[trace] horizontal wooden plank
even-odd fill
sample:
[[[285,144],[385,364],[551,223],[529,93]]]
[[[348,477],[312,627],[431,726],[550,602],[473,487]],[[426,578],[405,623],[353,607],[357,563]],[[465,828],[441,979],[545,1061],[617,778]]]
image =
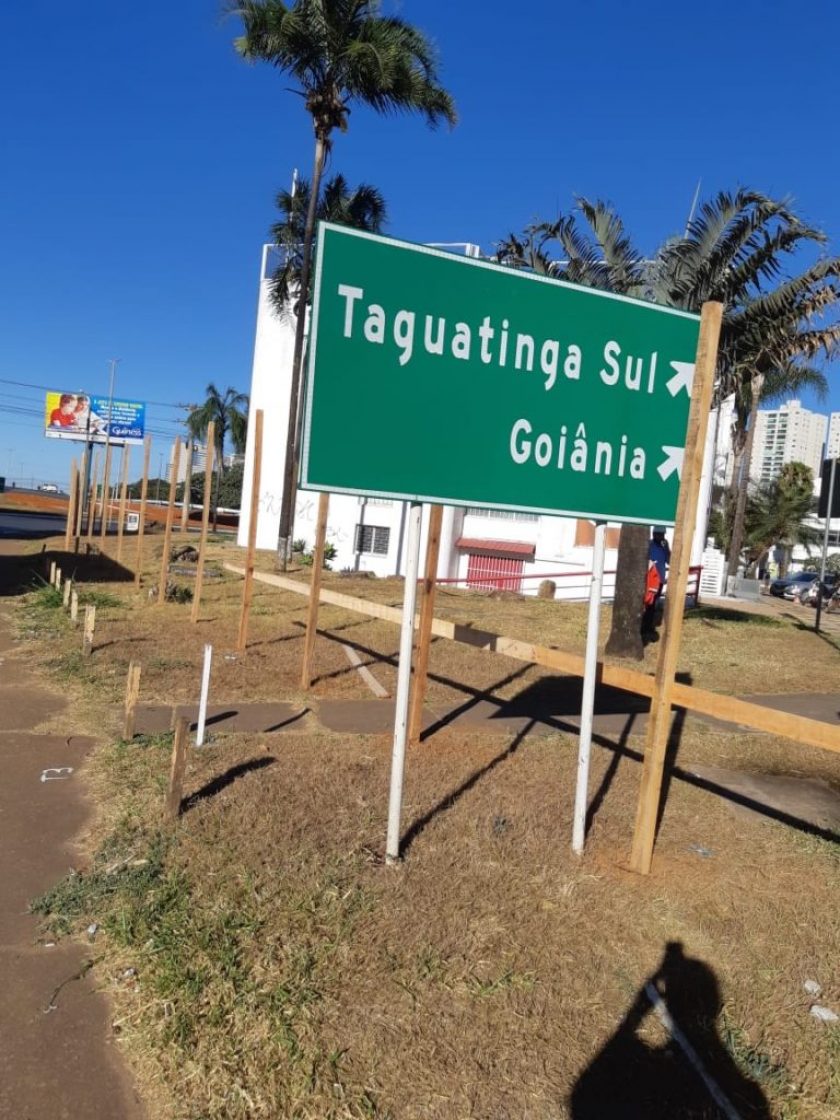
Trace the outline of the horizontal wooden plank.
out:
[[[676,682],[672,694],[675,706],[752,729],[784,737],[840,754],[840,726],[781,711],[731,696]],[[437,618],[432,623],[432,631],[436,636],[572,675],[583,676],[583,656],[476,629],[472,627]],[[622,666],[599,662],[599,681],[603,684],[650,698],[653,694],[654,676]],[[321,602],[397,624],[401,623],[401,609],[321,588]],[[255,572],[254,579],[309,598],[309,584],[271,573]],[[243,567],[226,563],[225,570],[244,576]]]

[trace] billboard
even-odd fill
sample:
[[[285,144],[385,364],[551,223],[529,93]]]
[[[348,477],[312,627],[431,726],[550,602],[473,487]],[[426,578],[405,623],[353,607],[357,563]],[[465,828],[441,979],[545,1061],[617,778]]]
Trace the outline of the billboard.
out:
[[[116,399],[110,402],[107,397],[89,396],[83,393],[51,391],[46,393],[45,408],[45,435],[49,438],[105,443],[110,431],[110,442],[114,444],[142,444],[145,430],[145,403]]]

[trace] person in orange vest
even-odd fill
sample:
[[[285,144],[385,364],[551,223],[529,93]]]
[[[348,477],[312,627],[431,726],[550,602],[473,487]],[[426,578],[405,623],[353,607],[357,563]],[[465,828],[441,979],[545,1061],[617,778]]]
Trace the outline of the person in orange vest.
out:
[[[664,527],[656,526],[653,531],[649,547],[649,564],[644,594],[641,630],[643,639],[656,641],[658,637],[655,622],[657,608],[664,589],[668,565],[670,561],[670,548],[666,538]]]

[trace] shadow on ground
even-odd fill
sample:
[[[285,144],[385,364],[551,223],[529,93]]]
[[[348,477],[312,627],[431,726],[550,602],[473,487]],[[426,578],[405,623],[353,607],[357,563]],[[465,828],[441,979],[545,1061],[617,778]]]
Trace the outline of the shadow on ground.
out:
[[[762,1087],[744,1073],[716,1029],[722,1005],[720,990],[714,971],[702,961],[685,956],[681,943],[668,943],[659,967],[639,989],[620,1025],[576,1082],[569,1100],[571,1120],[718,1120],[722,1118],[750,1120],[772,1120]],[[661,1022],[666,1038],[659,1046],[640,1039],[639,1030],[651,1014]]]

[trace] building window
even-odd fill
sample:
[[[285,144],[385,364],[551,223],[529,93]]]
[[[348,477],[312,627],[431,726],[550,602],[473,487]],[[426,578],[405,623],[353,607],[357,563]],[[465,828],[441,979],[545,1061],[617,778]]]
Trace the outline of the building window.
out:
[[[484,508],[482,507],[467,507],[465,511],[467,515],[499,519],[504,519],[522,522],[534,522],[538,521],[538,515],[520,511],[514,511]]]
[[[379,526],[357,524],[355,532],[355,552],[365,554],[386,555],[389,550],[390,528]]]

